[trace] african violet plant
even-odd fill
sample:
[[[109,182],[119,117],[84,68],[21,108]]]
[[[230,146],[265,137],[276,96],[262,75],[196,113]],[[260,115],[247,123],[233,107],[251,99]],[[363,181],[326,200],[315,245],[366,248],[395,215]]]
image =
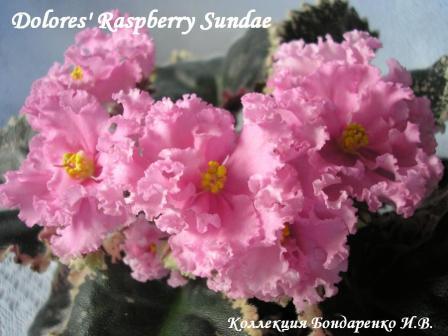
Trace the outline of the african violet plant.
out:
[[[412,76],[395,60],[389,61],[389,73],[384,75],[370,63],[382,43],[347,3],[323,1],[318,7],[307,5],[269,35],[265,30],[252,30],[232,47],[226,57],[204,62],[182,62],[154,69],[154,43],[144,30],[138,36],[124,28],[110,35],[96,28],[82,30],[65,53],[64,64],[55,64],[46,76],[35,82],[21,112],[36,135],[32,136],[23,119],[11,123],[2,134],[1,154],[6,158],[2,171],[19,168],[5,173],[0,190],[0,206],[17,211],[2,211],[0,243],[39,270],[44,269],[52,255],[61,262],[50,299],[30,329],[30,334],[99,335],[270,335],[279,331],[246,328],[243,332],[229,328],[228,317],[240,317],[246,321],[307,318],[321,314],[330,319],[341,313],[350,318],[399,318],[405,314],[423,314],[445,329],[440,306],[448,297],[434,288],[447,288],[446,265],[430,270],[425,256],[441,261],[448,251],[448,231],[438,225],[446,215],[447,195],[442,162],[435,154],[435,120],[429,100],[414,93]],[[440,70],[417,71],[414,89],[420,94],[430,93],[438,117],[444,113],[445,79]],[[437,305],[419,303],[423,290],[437,297]],[[395,294],[414,293],[404,306],[394,301]],[[413,278],[403,288],[396,279],[410,274]],[[309,333],[306,329],[286,331],[292,334]],[[364,331],[378,336],[383,331]],[[422,281],[426,273],[432,281]],[[344,329],[332,333],[344,335]]]

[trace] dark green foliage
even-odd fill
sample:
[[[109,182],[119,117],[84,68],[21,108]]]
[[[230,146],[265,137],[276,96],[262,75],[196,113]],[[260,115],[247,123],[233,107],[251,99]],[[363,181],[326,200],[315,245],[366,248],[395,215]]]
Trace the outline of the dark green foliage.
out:
[[[64,265],[60,264],[52,283],[51,293],[49,298],[45,305],[40,309],[29,330],[28,335],[31,336],[43,336],[48,335],[52,332],[57,332],[63,329],[71,311],[72,303],[70,292],[72,286],[68,280],[69,269]]]
[[[155,79],[153,83],[148,80],[139,84],[140,88],[150,92],[154,98],[159,99],[163,97],[169,97],[174,100],[181,98],[183,94],[194,93],[206,101],[216,106],[223,106],[235,113],[240,107],[240,98],[243,93],[257,90],[258,87],[262,87],[266,76],[266,58],[268,54],[269,46],[268,32],[264,29],[250,29],[243,37],[236,41],[224,58],[216,58],[206,61],[182,61],[157,68]]]
[[[163,97],[169,97],[175,100],[181,98],[183,94],[190,93],[194,93],[208,102],[215,105],[218,103],[219,81],[219,73],[222,63],[222,58],[216,58],[208,61],[183,61],[170,65],[157,68],[156,73],[156,78],[152,87],[154,98],[159,99]]]
[[[280,43],[287,42],[298,39],[302,39],[308,42],[316,42],[318,37],[330,34],[334,40],[340,42],[343,38],[343,34],[348,31],[355,29],[363,31],[369,31],[371,35],[378,36],[378,32],[369,30],[368,20],[360,18],[358,14],[354,8],[349,6],[348,2],[339,0],[320,0],[317,5],[303,4],[302,9],[291,11],[289,19],[280,24],[277,34],[280,39]]]
[[[27,256],[34,257],[44,253],[46,249],[44,244],[37,239],[41,228],[36,226],[29,228],[17,218],[18,211],[12,210],[5,210],[0,212],[0,251],[3,250],[12,245],[18,247],[21,254],[26,254]]]
[[[208,290],[202,281],[191,281],[185,287],[174,289],[170,287],[163,281],[152,281],[145,283],[141,283],[131,278],[129,268],[123,264],[108,264],[108,270],[99,272],[95,278],[87,279],[79,288],[79,292],[76,296],[71,310],[67,310],[66,301],[68,288],[62,283],[62,291],[54,288],[48,304],[38,315],[43,321],[36,321],[30,331],[30,335],[43,335],[45,330],[49,330],[54,324],[63,326],[58,330],[62,335],[71,336],[103,335],[162,336],[213,336],[217,334],[227,336],[246,335],[242,332],[237,332],[229,328],[228,317],[239,317],[239,311],[232,309],[230,302],[224,299],[221,295]],[[70,312],[69,320],[66,325],[52,315],[58,307]]]
[[[234,43],[230,48],[223,62],[222,85],[223,89],[235,94],[242,89],[249,91],[255,91],[257,84],[265,82],[266,73],[266,60],[270,47],[267,29],[249,29],[245,35]]]
[[[34,134],[24,117],[12,117],[4,128],[0,129],[0,183],[3,182],[3,174],[7,171],[19,168],[20,164],[28,152],[28,143],[33,134]]]
[[[176,290],[176,298],[161,328],[160,335],[169,336],[173,335],[187,336],[226,335],[247,335],[243,332],[238,332],[229,328],[228,318],[233,317],[238,318],[240,315],[239,311],[232,309],[230,302],[225,299],[221,294],[213,292],[207,289],[203,281],[191,281],[184,287]]]
[[[274,321],[278,320],[285,321],[292,321],[297,320],[297,313],[295,308],[292,302],[289,302],[285,308],[276,303],[265,302],[255,299],[251,299],[249,303],[256,307],[259,316],[259,320],[268,321]],[[263,330],[263,336],[307,336],[311,333],[309,328],[299,328],[287,330],[283,332],[278,331],[274,328]]]
[[[448,109],[448,56],[443,56],[429,68],[425,69],[412,71],[413,84],[413,88],[417,96],[427,96],[431,101],[431,106],[436,120],[441,124],[447,119]]]

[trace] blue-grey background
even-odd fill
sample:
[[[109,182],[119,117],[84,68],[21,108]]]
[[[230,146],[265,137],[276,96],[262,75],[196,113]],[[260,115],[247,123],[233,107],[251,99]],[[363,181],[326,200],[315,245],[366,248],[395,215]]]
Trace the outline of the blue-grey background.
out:
[[[296,0],[275,0],[269,1],[249,0],[115,0],[0,0],[0,127],[4,125],[8,118],[18,112],[28,93],[32,82],[45,74],[53,62],[62,60],[63,53],[67,46],[71,44],[77,30],[59,29],[35,29],[15,30],[11,24],[11,18],[16,12],[25,11],[34,16],[42,16],[47,9],[53,8],[57,16],[88,16],[92,10],[95,16],[106,10],[117,8],[132,15],[146,16],[152,9],[159,9],[158,15],[169,16],[196,16],[200,22],[206,13],[212,11],[221,16],[243,16],[251,9],[256,9],[257,15],[271,16],[275,22],[285,18],[289,9],[296,8],[304,1]],[[442,55],[448,53],[448,0],[350,0],[352,4],[362,16],[367,17],[372,28],[380,31],[380,37],[384,46],[379,52],[375,63],[384,70],[385,60],[390,57],[396,58],[409,69],[423,68],[429,66]],[[10,258],[0,264],[0,336],[24,335],[38,308],[48,294],[50,273],[39,276],[22,267],[13,264]],[[157,64],[167,63],[172,50],[186,49],[197,58],[204,58],[224,54],[233,41],[243,34],[244,30],[232,29],[201,31],[197,22],[194,30],[188,35],[182,36],[179,30],[157,29],[151,32],[155,40],[157,49]],[[448,156],[448,137],[439,135],[439,153]]]

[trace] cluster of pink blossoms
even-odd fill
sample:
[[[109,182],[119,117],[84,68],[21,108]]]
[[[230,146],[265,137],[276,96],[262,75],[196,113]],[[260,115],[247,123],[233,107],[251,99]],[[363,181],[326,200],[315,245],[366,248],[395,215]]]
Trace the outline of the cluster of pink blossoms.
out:
[[[146,34],[134,35],[125,28],[109,35],[95,28],[79,33],[75,45],[67,49],[64,65],[56,64],[45,77],[35,83],[23,109],[31,125],[38,133],[30,142],[30,153],[18,171],[6,173],[6,183],[0,186],[0,205],[20,209],[20,218],[28,225],[41,224],[49,235],[52,251],[64,261],[97,250],[109,235],[122,231],[124,259],[136,280],[145,281],[169,276],[168,283],[173,286],[183,285],[188,277],[204,277],[211,289],[224,292],[231,298],[255,297],[269,301],[291,297],[298,309],[336,294],[340,272],[347,270],[347,235],[355,233],[357,218],[353,200],[367,203],[371,212],[391,204],[400,215],[410,216],[423,199],[436,185],[442,174],[442,164],[435,155],[434,123],[428,99],[413,96],[410,75],[395,61],[391,61],[389,74],[384,76],[369,63],[381,43],[366,33],[354,31],[346,34],[343,43],[336,43],[329,37],[314,44],[296,41],[282,45],[274,56],[273,72],[267,83],[273,94],[248,93],[243,98],[243,130],[236,133],[232,115],[227,111],[210,105],[193,94],[176,101],[166,98],[156,101],[135,86],[139,81],[149,76],[154,62],[153,42]],[[105,106],[112,102],[122,107],[122,112],[110,117]]]

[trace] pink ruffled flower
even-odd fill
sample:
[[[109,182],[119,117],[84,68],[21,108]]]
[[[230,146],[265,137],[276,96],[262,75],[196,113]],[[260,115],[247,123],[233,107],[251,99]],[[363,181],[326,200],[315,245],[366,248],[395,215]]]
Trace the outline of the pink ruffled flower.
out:
[[[172,233],[169,241],[172,252],[182,271],[198,276],[211,278],[215,275],[225,277],[225,270],[240,263],[250,263],[249,258],[239,256],[246,255],[258,247],[270,246],[278,241],[278,233],[287,221],[291,222],[301,207],[302,195],[294,178],[290,176],[288,171],[278,172],[268,172],[263,169],[271,170],[268,163],[258,162],[260,166],[251,166],[250,162],[257,162],[257,156],[261,151],[251,153],[234,151],[224,163],[228,173],[224,188],[216,192],[204,191],[201,180],[201,170],[210,171],[205,162],[191,172],[182,160],[184,176],[180,170],[177,175],[178,183],[170,188],[170,193],[166,199],[166,209],[155,223],[163,230]],[[246,297],[256,296],[260,298],[271,299],[278,297],[280,293],[269,283],[270,279],[266,277],[249,284],[230,277],[227,281],[237,281]],[[183,186],[194,187],[194,191],[180,203],[176,198],[176,190]],[[241,271],[246,276],[251,276],[250,269]],[[277,279],[287,275],[282,272]],[[266,258],[266,267],[270,264]],[[231,294],[229,289],[224,292]],[[204,158],[196,157],[198,161]]]
[[[98,147],[101,153],[100,158],[105,168],[102,175],[103,182],[100,194],[102,207],[107,213],[114,214],[130,211],[137,215],[140,211],[145,211],[150,219],[160,214],[160,207],[152,208],[150,202],[149,190],[145,190],[142,186],[146,171],[150,165],[163,158],[163,154],[169,150],[195,150],[209,153],[214,152],[218,155],[223,152],[228,153],[234,144],[235,136],[233,129],[233,118],[229,112],[215,108],[194,96],[186,96],[181,100],[173,103],[169,98],[154,102],[147,93],[136,90],[132,90],[128,93],[121,92],[113,97],[123,106],[123,114],[111,118],[109,122],[110,131],[105,133],[100,137]],[[137,188],[142,190],[139,194]]]
[[[348,197],[367,202],[370,211],[376,211],[385,204],[392,204],[398,213],[406,217],[411,216],[415,209],[429,192],[436,186],[442,174],[442,164],[435,154],[434,123],[428,99],[415,97],[410,87],[411,77],[396,61],[389,61],[390,73],[382,77],[380,71],[367,63],[373,54],[366,51],[364,61],[353,62],[353,44],[349,44],[347,39],[336,48],[332,40],[315,45],[304,46],[303,50],[311,49],[319,55],[326,54],[309,71],[296,74],[288,70],[292,77],[298,79],[291,88],[276,86],[274,92],[275,98],[249,94],[244,100],[246,115],[266,114],[276,119],[276,126],[269,125],[269,131],[273,139],[278,142],[285,160],[292,163],[304,160],[309,162],[312,170],[319,172],[313,183],[315,193],[324,195],[328,206],[336,207]],[[330,45],[334,49],[347,50],[346,54],[330,57],[326,50]],[[301,59],[299,54],[287,57],[304,66],[308,58]],[[280,54],[279,63],[273,67],[280,73],[285,60]],[[363,45],[368,45],[369,37],[365,34]],[[271,83],[276,82],[275,70]],[[310,134],[312,141],[307,143]]]
[[[29,227],[35,224],[55,228],[55,233],[50,240],[54,253],[64,259],[96,250],[105,236],[123,222],[123,218],[109,216],[98,210],[98,201],[96,197],[98,182],[97,177],[101,172],[102,167],[98,163],[96,146],[98,137],[108,119],[108,115],[95,98],[83,91],[64,91],[49,107],[56,113],[41,115],[41,122],[49,127],[46,131],[35,136],[31,141],[29,146],[30,152],[18,171],[5,173],[6,182],[0,186],[0,205],[9,208],[20,208],[19,216]]]
[[[263,159],[277,163],[277,168],[267,170],[275,173],[267,175],[261,171],[259,176],[249,177],[249,189],[253,195],[253,204],[260,216],[261,221],[254,221],[250,228],[257,227],[258,235],[242,248],[232,249],[232,257],[209,277],[208,284],[213,290],[225,292],[229,297],[236,298],[256,297],[267,301],[278,300],[286,296],[292,297],[298,309],[303,309],[306,305],[315,303],[335,294],[338,289],[334,286],[340,281],[340,272],[346,271],[348,252],[346,244],[348,234],[353,233],[356,220],[355,211],[349,200],[343,201],[337,209],[328,209],[322,196],[315,196],[310,181],[315,174],[305,160],[300,165],[294,166],[288,163],[278,164],[283,161],[282,148],[287,143],[277,142],[264,127],[277,134],[278,139],[291,137],[292,134],[282,134],[283,129],[278,129],[276,125],[280,116],[270,112],[272,107],[266,100],[258,116],[267,119],[263,127],[248,118],[244,120],[244,126],[236,152],[245,153],[237,156],[238,167]],[[199,237],[195,235],[190,248],[208,243],[211,249],[216,238]],[[191,241],[191,235],[180,234],[179,243]],[[226,237],[233,242],[234,236],[230,235]]]
[[[113,93],[134,88],[138,82],[147,77],[153,69],[155,52],[153,42],[146,32],[142,31],[137,35],[132,33],[132,29],[120,29],[110,34],[98,28],[88,28],[77,34],[75,43],[66,50],[63,64],[55,63],[46,76],[35,82],[23,108],[22,113],[26,114],[31,125],[37,130],[46,129],[40,123],[40,114],[55,113],[49,109],[59,92],[70,89],[78,89],[87,91],[103,103],[111,101]]]
[[[178,185],[177,173],[184,169],[188,169],[187,174],[194,174],[196,170],[206,167],[209,161],[216,160],[223,161],[233,148],[236,136],[233,129],[233,119],[230,113],[207,104],[195,96],[185,96],[175,103],[168,99],[155,102],[144,92],[134,90],[126,94],[122,92],[114,97],[123,105],[123,114],[110,119],[111,132],[104,134],[100,139],[98,148],[101,152],[100,159],[106,167],[102,175],[103,183],[100,192],[101,206],[104,211],[111,214],[119,214],[127,211],[136,214],[144,212],[149,220],[157,219],[157,223],[165,223],[157,226],[163,231],[172,234],[179,231],[185,224],[178,214],[167,206],[167,197],[180,200],[190,198],[196,194],[195,185],[183,181]],[[208,220],[215,221],[217,216],[201,214],[198,225],[204,225],[203,230],[207,230]],[[201,161],[196,160],[198,156],[205,156]],[[199,171],[194,177],[200,181]],[[198,265],[202,262],[197,260]],[[174,191],[176,195],[171,196]]]
[[[286,251],[284,256],[288,263],[290,268],[297,271],[299,278],[298,283],[292,283],[284,289],[286,294],[293,299],[295,305],[300,312],[307,306],[321,301],[336,294],[338,290],[336,286],[341,279],[341,273],[347,270],[349,253],[347,243],[348,234],[354,234],[356,221],[355,211],[350,202],[346,202],[338,209],[329,209],[321,198],[306,197],[307,201],[299,216],[289,229],[289,236],[286,236],[284,244]]]
[[[234,148],[235,137],[221,137],[219,142],[208,136],[204,136],[199,147],[182,149],[174,148],[163,150],[159,159],[149,166],[137,186],[137,206],[147,213],[159,209],[154,215],[156,224],[161,230],[170,234],[169,242],[173,256],[178,263],[181,271],[203,277],[209,277],[225,268],[230,263],[235,262],[235,256],[241,251],[251,249],[257,244],[267,244],[277,240],[276,233],[286,221],[291,221],[300,207],[301,199],[301,192],[286,171],[282,175],[276,170],[282,168],[268,147],[261,148],[256,138],[249,139],[245,138],[240,139]]]
[[[137,280],[143,282],[150,280],[159,279],[168,275],[168,270],[164,268],[162,261],[163,255],[166,248],[166,236],[155,227],[156,226],[143,218],[139,217],[124,231],[125,238],[123,246],[123,250],[125,253],[124,262],[130,267],[132,271],[131,275]]]
[[[225,292],[230,298],[240,298],[255,297],[268,301],[279,300],[285,297],[291,297],[298,311],[303,310],[307,305],[317,303],[328,297],[335,295],[337,291],[336,285],[341,279],[340,273],[346,271],[348,262],[348,255],[347,238],[349,233],[353,233],[356,220],[354,210],[349,204],[345,204],[339,209],[328,209],[322,199],[307,196],[304,205],[293,222],[285,223],[276,233],[276,240],[268,244],[258,244],[254,242],[251,247],[240,251],[234,255],[232,261],[228,263],[208,280],[208,285],[211,289]]]
[[[142,135],[145,118],[149,118],[149,112],[154,102],[148,93],[135,89],[127,93],[121,92],[114,95],[114,99],[123,106],[123,113],[110,118],[108,122],[107,131],[102,133],[98,140],[99,160],[103,167],[101,178],[102,183],[99,187],[98,195],[101,208],[107,213],[113,215],[120,215],[132,212],[131,206],[137,183],[142,176],[147,165],[155,159],[157,152],[152,152],[150,145],[145,150],[141,144]],[[150,144],[150,139],[146,140]]]
[[[329,62],[341,64],[368,64],[375,55],[375,50],[381,47],[381,42],[367,33],[355,30],[344,34],[344,40],[340,43],[335,42],[330,35],[325,36],[325,40],[320,36],[318,42],[306,44],[303,40],[297,40],[287,43],[281,44],[273,57],[274,61],[272,74],[268,80],[267,86],[275,91],[280,90],[284,90],[296,87],[301,84],[302,80],[316,71],[323,65]]]
[[[291,171],[283,169],[272,148],[255,134],[237,137],[233,127],[233,119],[229,112],[210,106],[194,96],[187,96],[174,103],[167,99],[152,104],[145,93],[134,91],[127,95],[122,93],[115,98],[122,103],[124,110],[123,115],[111,118],[112,132],[101,138],[100,145],[102,161],[110,163],[104,176],[105,188],[101,206],[110,213],[116,213],[130,208],[134,214],[144,212],[147,218],[154,221],[159,229],[170,235],[168,240],[172,255],[176,261],[180,271],[202,277],[210,277],[241,261],[235,257],[258,246],[270,246],[278,243],[279,233],[287,221],[292,222],[301,209],[302,195],[296,177],[291,175]],[[268,298],[277,298],[283,291],[274,291],[264,279],[259,279],[251,290],[247,289],[245,294]],[[140,102],[147,100],[146,108],[141,108]],[[278,280],[285,274],[277,273]]]

